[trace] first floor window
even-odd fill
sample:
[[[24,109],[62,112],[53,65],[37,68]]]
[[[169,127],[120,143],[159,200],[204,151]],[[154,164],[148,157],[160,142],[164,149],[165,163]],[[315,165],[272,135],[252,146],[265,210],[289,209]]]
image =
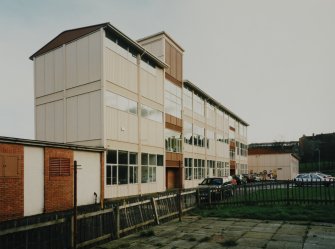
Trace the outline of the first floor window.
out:
[[[154,154],[142,153],[141,156],[141,163],[142,161],[141,168],[141,173],[142,177],[141,182],[143,183],[156,182],[156,167],[158,166],[162,166],[163,164],[163,156]]]

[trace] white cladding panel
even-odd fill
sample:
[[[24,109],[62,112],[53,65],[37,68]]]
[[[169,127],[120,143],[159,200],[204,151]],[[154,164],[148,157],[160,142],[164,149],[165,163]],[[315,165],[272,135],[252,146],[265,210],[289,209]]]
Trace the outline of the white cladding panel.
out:
[[[78,205],[86,205],[95,203],[95,198],[94,193],[98,194],[97,195],[97,203],[100,202],[100,195],[101,197],[100,188],[100,181],[101,177],[100,176],[101,172],[100,163],[100,153],[92,152],[88,152],[74,151],[74,160],[76,160],[80,168],[77,172],[78,176]]]
[[[54,92],[55,84],[54,77],[55,73],[54,60],[54,52],[50,52],[50,53],[45,54],[45,90],[44,94],[49,94]]]
[[[159,69],[155,69],[151,68],[150,72],[141,68],[140,76],[141,86],[141,94],[148,99],[152,100],[160,104],[163,104],[163,93],[164,95],[163,86],[163,80],[162,75]]]
[[[91,82],[100,80],[101,76],[101,43],[100,32],[96,32],[92,34],[79,39],[76,41],[66,45],[66,84],[67,88],[69,88],[85,84]]]
[[[55,77],[54,79],[55,83],[55,88],[54,90],[55,92],[63,90],[65,86],[65,77],[64,72],[65,66],[64,49],[62,48],[60,49],[58,49],[54,50],[54,63],[55,71],[54,69]]]
[[[136,115],[132,114],[109,107],[106,107],[106,138],[112,140],[133,143],[138,143],[138,118]]]
[[[48,103],[42,105],[36,106],[36,139],[41,140],[51,141],[58,142],[64,142],[64,127],[63,123],[64,119],[63,112],[63,101],[55,101]]]
[[[44,95],[44,88],[45,90],[44,81],[44,67],[45,69],[44,60],[44,56],[40,56],[40,57],[35,58],[35,97],[38,97]]]
[[[142,144],[145,145],[164,148],[164,128],[163,124],[158,122],[142,118],[142,124],[141,129],[142,129],[141,133],[142,137]]]
[[[137,93],[137,70],[136,59],[127,51],[107,39],[106,43],[108,47],[105,48],[105,68],[104,66],[105,72],[106,80],[131,91]]]
[[[89,140],[100,139],[101,137],[101,110],[100,106],[101,96],[100,91],[96,91],[72,97],[67,99],[67,142],[73,142]]]
[[[24,146],[24,216],[28,216],[43,213],[44,205],[44,152],[43,148]]]

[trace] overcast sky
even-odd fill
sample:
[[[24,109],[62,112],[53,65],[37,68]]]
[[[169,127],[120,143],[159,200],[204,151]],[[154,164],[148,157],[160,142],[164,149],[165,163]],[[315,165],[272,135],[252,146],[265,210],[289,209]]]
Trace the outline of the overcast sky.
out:
[[[34,138],[34,126],[33,63],[27,58],[64,30],[106,22],[109,22],[130,37],[136,39],[164,30],[168,33],[185,49],[184,60],[184,76],[250,124],[248,130],[249,142],[266,142],[296,140],[304,134],[335,132],[335,1],[317,0],[256,0],[207,1],[183,0],[124,0],[120,1],[104,0],[28,0],[1,0],[0,15],[0,136]]]

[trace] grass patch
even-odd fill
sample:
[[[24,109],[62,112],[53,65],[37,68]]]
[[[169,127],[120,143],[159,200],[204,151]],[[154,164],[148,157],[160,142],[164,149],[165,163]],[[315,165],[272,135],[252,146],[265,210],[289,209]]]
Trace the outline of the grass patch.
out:
[[[322,222],[335,223],[335,212],[329,212],[334,209],[334,206],[324,205],[318,206],[241,206],[237,207],[227,206],[223,206],[211,209],[197,209],[193,211],[193,214],[205,217],[233,218],[261,219],[266,220],[306,221],[310,222],[313,221]]]
[[[145,231],[141,231],[140,236],[141,237],[150,237],[155,235],[154,231],[152,230],[143,230]]]
[[[200,242],[208,242],[211,238],[208,236],[204,237],[203,238],[198,241]]]

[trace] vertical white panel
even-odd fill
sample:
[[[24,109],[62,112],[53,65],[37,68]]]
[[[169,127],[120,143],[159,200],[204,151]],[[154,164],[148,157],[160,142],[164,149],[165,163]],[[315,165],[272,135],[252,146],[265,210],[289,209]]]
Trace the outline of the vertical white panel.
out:
[[[90,133],[90,139],[97,139],[101,138],[101,124],[102,120],[101,113],[101,95],[100,91],[98,91],[90,93],[90,130],[89,135]]]
[[[66,46],[66,87],[69,88],[70,88],[77,85],[77,65],[76,46],[76,42],[74,42],[67,45]]]
[[[55,85],[54,78],[54,57],[54,53],[52,52],[48,52],[50,53],[45,54],[45,93],[48,94],[53,93],[54,91],[54,83]]]
[[[100,80],[101,78],[101,32],[97,32],[89,36],[89,80],[90,82]]]
[[[86,152],[74,151],[74,160],[76,160],[79,166],[81,164],[80,170],[78,170],[78,205],[86,205],[95,203],[94,191],[97,195],[97,202],[100,202],[100,154],[95,152]]]
[[[114,109],[109,107],[106,107],[106,125],[105,130],[106,128],[106,133],[107,139],[116,140],[117,140],[118,136],[117,128],[118,126],[118,114],[117,110]]]
[[[55,117],[55,124],[54,141],[57,142],[64,142],[64,130],[63,123],[64,125],[63,106],[63,101],[57,101],[54,103]]]
[[[89,55],[88,41],[88,37],[80,38],[77,42],[77,79],[78,85],[84,84],[89,82],[89,59],[88,55]]]
[[[124,112],[120,111],[119,112],[119,118],[118,137],[120,141],[128,142],[128,122],[128,114]]]
[[[44,67],[45,69],[44,60],[44,56],[40,56],[35,59],[35,63],[36,69],[35,67],[36,72],[35,79],[35,93],[36,97],[40,97],[40,96],[44,95],[45,90],[44,81],[45,83],[44,76]]]
[[[48,141],[54,141],[55,122],[55,118],[54,103],[49,103],[45,105],[46,111],[46,135],[45,139]]]
[[[78,114],[77,105],[77,97],[67,98],[67,140],[68,142],[77,141],[77,112]]]
[[[134,115],[128,114],[129,118],[128,129],[128,141],[132,143],[138,143],[138,117]]]
[[[43,213],[44,203],[44,154],[42,148],[24,146],[24,216],[28,216]]]
[[[141,143],[145,145],[148,145],[149,141],[148,125],[149,121],[148,119],[142,118],[141,123],[142,121],[141,130],[141,141],[142,139]]]
[[[59,91],[63,90],[65,85],[64,64],[64,57],[63,46],[62,48],[56,49],[54,52],[55,73],[55,91]]]
[[[36,106],[36,139],[41,140],[45,140],[45,105],[38,105],[40,106]]]
[[[79,95],[78,98],[78,121],[77,125],[78,131],[78,140],[88,140],[89,138],[90,126],[89,128],[90,122],[90,97],[88,92],[87,94]]]

